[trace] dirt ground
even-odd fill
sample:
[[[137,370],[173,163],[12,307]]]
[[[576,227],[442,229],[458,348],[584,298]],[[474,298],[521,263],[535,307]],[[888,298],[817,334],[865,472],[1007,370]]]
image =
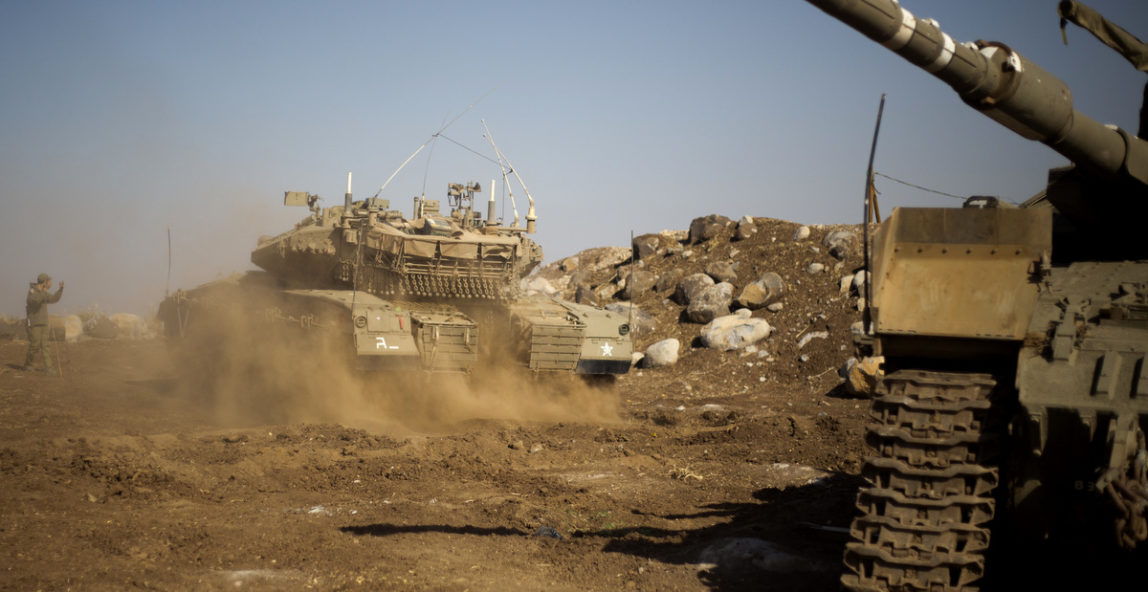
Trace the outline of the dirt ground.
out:
[[[847,526],[860,458],[862,401],[827,394],[834,379],[819,388],[762,388],[734,394],[665,388],[650,369],[624,377],[612,388],[591,393],[606,400],[587,422],[584,402],[539,386],[530,396],[555,399],[547,420],[483,418],[481,410],[431,429],[413,429],[365,415],[344,417],[340,423],[300,420],[287,424],[238,422],[219,416],[219,406],[179,387],[162,341],[91,341],[56,346],[64,361],[63,379],[14,369],[25,353],[19,340],[0,344],[0,565],[0,588],[7,590],[163,590],[398,589],[425,590],[834,590],[844,535],[832,529]],[[551,417],[566,404],[567,421]]]
[[[0,342],[0,590],[351,590],[394,589],[461,591],[548,590],[835,590],[863,452],[862,432],[868,401],[841,395],[835,370],[850,353],[849,327],[858,317],[855,298],[841,292],[839,280],[859,263],[855,252],[839,263],[817,242],[829,229],[817,228],[807,242],[792,241],[793,223],[760,218],[754,238],[735,242],[732,227],[709,242],[659,254],[641,265],[656,274],[699,271],[710,259],[737,263],[740,286],[766,270],[780,273],[788,284],[783,311],[754,311],[774,325],[774,334],[754,351],[719,352],[697,345],[698,325],[683,321],[683,307],[659,292],[642,293],[635,301],[658,320],[658,329],[635,339],[638,350],[669,336],[682,341],[681,359],[673,367],[634,369],[610,387],[587,387],[576,381],[494,381],[460,384],[438,379],[400,386],[392,380],[329,375],[314,358],[280,351],[262,354],[281,362],[256,391],[248,381],[179,373],[163,340],[88,340],[55,346],[63,368],[62,379],[20,370],[25,344],[18,339]],[[800,348],[798,339],[811,330],[828,335]],[[828,272],[811,275],[804,270],[812,260],[826,264]]]

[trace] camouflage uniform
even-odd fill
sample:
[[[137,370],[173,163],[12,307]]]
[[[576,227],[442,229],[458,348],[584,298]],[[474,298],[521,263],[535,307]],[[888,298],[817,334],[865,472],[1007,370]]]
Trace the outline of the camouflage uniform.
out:
[[[42,353],[47,373],[55,376],[56,370],[53,364],[49,343],[50,326],[49,325],[48,304],[58,302],[62,296],[63,285],[53,294],[43,285],[52,279],[46,274],[40,274],[37,283],[30,284],[26,302],[27,324],[29,345],[24,368],[30,368],[37,353]]]

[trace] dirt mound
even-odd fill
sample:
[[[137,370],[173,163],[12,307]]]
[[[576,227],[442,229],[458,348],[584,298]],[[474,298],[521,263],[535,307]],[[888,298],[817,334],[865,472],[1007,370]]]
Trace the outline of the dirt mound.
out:
[[[754,218],[746,227],[732,222],[706,241],[691,243],[687,231],[669,231],[635,238],[635,244],[653,244],[636,262],[618,257],[619,248],[612,249],[612,257],[602,257],[603,248],[588,250],[544,266],[535,275],[547,279],[565,298],[574,299],[577,285],[584,282],[597,294],[622,295],[618,285],[638,270],[654,274],[654,289],[638,292],[633,302],[656,319],[654,331],[636,336],[635,349],[640,350],[661,339],[676,338],[684,346],[677,365],[640,371],[647,380],[667,386],[673,384],[688,393],[700,387],[707,394],[762,391],[766,389],[806,387],[824,392],[838,381],[836,371],[853,353],[851,327],[861,319],[856,291],[842,291],[842,278],[854,275],[862,266],[860,225],[811,226],[807,237],[798,239],[800,224],[768,218]],[[728,263],[736,273],[734,296],[767,271],[780,275],[786,285],[777,311],[755,310],[752,317],[765,318],[774,329],[770,338],[749,351],[719,352],[703,347],[698,338],[701,325],[685,320],[685,305],[674,300],[675,279],[703,272],[713,263]],[[840,246],[831,255],[826,236],[853,236],[836,244]],[[821,265],[821,271],[810,272],[811,263]],[[601,298],[599,304],[606,304],[614,299]]]

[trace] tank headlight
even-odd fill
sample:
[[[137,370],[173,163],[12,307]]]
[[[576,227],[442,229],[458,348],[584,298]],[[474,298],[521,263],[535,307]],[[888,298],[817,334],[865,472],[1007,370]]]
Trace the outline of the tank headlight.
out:
[[[618,329],[619,335],[625,336],[626,335],[630,332],[630,328],[628,324],[621,324]]]
[[[354,320],[354,326],[361,329],[367,326],[367,320],[366,316],[357,316]]]

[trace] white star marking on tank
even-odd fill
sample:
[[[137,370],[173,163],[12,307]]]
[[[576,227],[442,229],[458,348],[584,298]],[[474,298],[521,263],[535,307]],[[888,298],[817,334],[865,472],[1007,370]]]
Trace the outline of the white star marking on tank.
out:
[[[606,343],[601,346],[601,351],[603,356],[612,356],[612,349],[613,349],[609,343]]]

